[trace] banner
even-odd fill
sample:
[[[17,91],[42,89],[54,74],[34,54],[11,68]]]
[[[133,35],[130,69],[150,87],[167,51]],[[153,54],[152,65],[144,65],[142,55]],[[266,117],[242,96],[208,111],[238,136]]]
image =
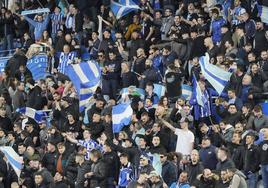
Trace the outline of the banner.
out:
[[[45,78],[49,73],[47,70],[48,68],[48,56],[46,55],[38,55],[34,56],[30,59],[28,61],[26,66],[31,72],[34,80],[37,80]]]
[[[41,8],[43,9],[38,8],[40,9],[28,10],[23,11],[22,10],[21,15],[25,16],[24,15],[36,14],[45,13],[49,13],[50,11],[50,9],[48,8]]]
[[[0,60],[0,73],[3,73],[6,65],[8,61],[10,58],[10,56],[6,57],[1,57]]]

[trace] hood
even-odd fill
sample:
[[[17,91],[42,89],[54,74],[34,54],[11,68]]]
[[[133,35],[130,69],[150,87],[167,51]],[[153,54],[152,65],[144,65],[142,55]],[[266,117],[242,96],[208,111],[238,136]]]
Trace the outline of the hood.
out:
[[[242,172],[238,170],[234,173],[241,177],[246,178],[245,174]]]
[[[227,132],[231,130],[231,129],[235,129],[234,128],[231,124],[227,124],[225,131]]]

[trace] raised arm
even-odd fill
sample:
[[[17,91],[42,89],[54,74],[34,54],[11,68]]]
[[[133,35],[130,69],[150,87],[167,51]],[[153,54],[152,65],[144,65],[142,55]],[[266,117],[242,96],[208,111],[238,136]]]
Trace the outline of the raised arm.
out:
[[[37,24],[36,21],[35,21],[32,19],[26,16],[24,16],[25,20],[35,27],[36,27]]]
[[[51,15],[49,14],[47,14],[44,21],[45,25],[48,25]]]
[[[63,134],[61,135],[69,141],[73,143],[78,144],[78,140],[75,139],[71,137],[65,133],[61,133]]]
[[[161,119],[162,122],[164,126],[168,127],[171,131],[175,132],[176,130],[177,129],[170,124],[170,123],[163,119]]]

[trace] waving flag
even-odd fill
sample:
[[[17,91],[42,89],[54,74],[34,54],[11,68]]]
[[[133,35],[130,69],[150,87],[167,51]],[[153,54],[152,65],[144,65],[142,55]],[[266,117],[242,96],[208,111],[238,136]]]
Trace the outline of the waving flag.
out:
[[[141,8],[131,0],[120,0],[118,3],[112,0],[111,3],[110,7],[117,19],[118,19],[133,11],[138,10]]]
[[[207,53],[206,56],[202,56],[199,60],[199,62],[201,69],[203,76],[204,74],[205,79],[209,81],[209,82],[215,89],[220,96],[222,92],[229,81],[232,74],[210,63],[209,62],[209,56]]]
[[[27,116],[28,117],[32,118],[33,119],[38,123],[39,123],[47,117],[47,116],[46,112],[40,111],[38,111],[32,108],[28,107],[24,107],[22,108],[18,108],[16,111]]]
[[[193,88],[191,86],[184,84],[181,85],[182,91],[182,97],[186,99],[186,100],[190,100],[191,96],[192,96],[192,92]]]
[[[267,23],[268,25],[268,7],[266,6],[261,5],[257,5],[258,12],[258,16],[261,18],[262,22]]]
[[[23,158],[18,155],[14,150],[12,147],[8,146],[1,146],[0,149],[5,155],[5,156],[10,164],[14,170],[18,177],[20,177],[21,170],[23,167]]]
[[[48,74],[48,70],[47,72],[48,66],[48,56],[46,55],[38,55],[34,56],[30,59],[29,59],[27,63],[27,67],[31,72],[34,80],[37,80],[45,78]]]
[[[130,105],[128,104],[118,104],[112,108],[112,115],[113,129],[113,133],[119,133],[123,127],[127,125],[131,122],[131,118],[133,113],[133,111]]]
[[[154,93],[156,93],[159,98],[165,95],[166,89],[166,87],[162,85],[158,84],[154,84]]]
[[[193,77],[193,95],[196,99],[198,104],[203,107],[204,107],[204,102],[202,100],[202,95],[203,95],[200,87],[194,74]]]
[[[82,62],[78,64],[73,64],[68,66],[67,69],[67,74],[71,80],[79,94],[80,102],[79,101],[80,110],[81,112],[89,101],[89,100],[93,95],[100,84],[101,80],[101,70],[98,64],[94,61],[88,61],[86,62]]]
[[[138,96],[142,99],[146,98],[145,97],[145,90],[144,90],[140,88],[136,88],[136,86],[131,94],[134,96],[134,95],[137,96]],[[124,98],[131,93],[129,93],[129,88],[122,88],[120,92],[121,97]]]
[[[155,153],[151,154],[153,153],[148,153],[147,156],[148,157],[150,162],[157,173],[157,174],[161,174],[162,172],[162,165],[160,159],[160,155],[157,153]]]

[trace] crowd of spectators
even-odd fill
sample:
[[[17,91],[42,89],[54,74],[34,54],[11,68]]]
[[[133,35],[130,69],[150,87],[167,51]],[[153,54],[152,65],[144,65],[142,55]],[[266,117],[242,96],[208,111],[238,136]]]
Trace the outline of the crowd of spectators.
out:
[[[264,0],[131,0],[139,5],[140,10],[133,11],[118,19],[110,8],[110,0],[9,0],[7,6],[1,8],[0,18],[1,56],[11,55],[1,76],[0,91],[0,146],[11,146],[23,159],[23,167],[19,176],[10,165],[10,161],[4,153],[0,153],[0,188],[85,188],[114,188],[168,188],[254,188],[261,187],[268,188],[268,126],[267,107],[265,101],[268,97],[268,38],[267,23],[262,22],[258,14],[258,5],[268,6]],[[85,111],[79,112],[79,95],[66,73],[66,66],[89,59],[98,62],[102,70],[101,85],[89,101]],[[223,92],[219,95],[203,75],[199,63],[199,58],[207,53],[211,63],[233,74]],[[123,128],[117,135],[112,132],[112,106],[123,102],[129,102],[133,110],[131,123]],[[26,65],[28,60],[37,54],[46,54],[48,58],[48,75],[43,79],[35,80]],[[182,96],[182,84],[193,85],[192,80],[195,75],[201,90],[204,106],[200,106],[194,95],[189,99]],[[49,112],[49,117],[38,123],[15,110],[23,107],[28,107]],[[21,16],[22,10],[33,10],[38,8],[49,8],[51,13]],[[154,92],[154,84],[160,84],[166,87],[165,95],[161,96]],[[128,95],[121,96],[119,92],[123,88],[128,88]],[[145,97],[138,92],[137,88],[145,89]]]

